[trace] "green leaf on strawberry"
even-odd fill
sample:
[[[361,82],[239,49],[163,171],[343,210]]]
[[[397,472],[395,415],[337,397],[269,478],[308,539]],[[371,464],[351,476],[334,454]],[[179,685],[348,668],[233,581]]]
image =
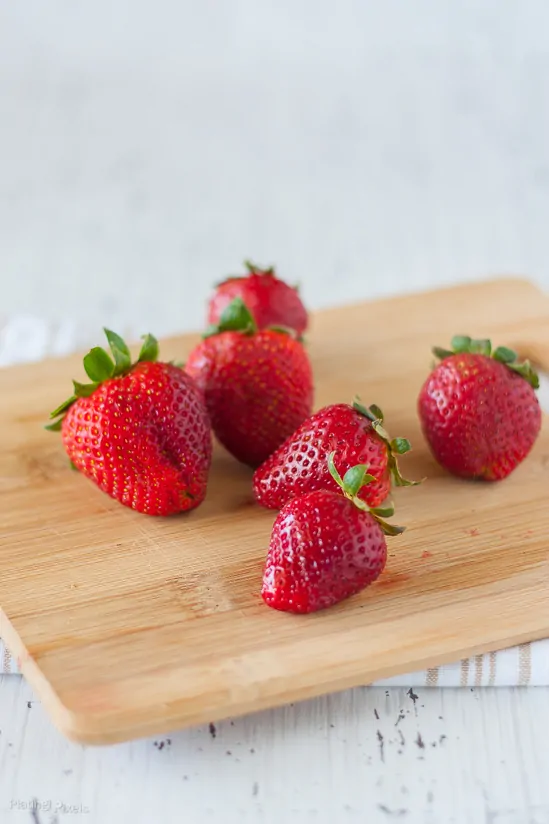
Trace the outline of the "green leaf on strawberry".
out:
[[[300,335],[299,337],[294,330],[286,326],[278,325],[274,325],[272,326],[266,327],[269,331],[276,332],[290,336],[298,340],[303,343],[303,339]]]
[[[394,536],[403,533],[406,528],[387,523],[384,518],[391,517],[394,513],[394,505],[370,508],[365,501],[358,497],[358,493],[364,485],[376,481],[375,477],[368,473],[368,466],[363,464],[352,467],[347,471],[342,479],[335,465],[334,459],[336,452],[332,451],[327,458],[329,472],[347,498],[352,501],[357,508],[372,515],[379,524],[385,534]]]
[[[204,340],[205,339],[224,332],[240,332],[245,335],[252,335],[258,332],[258,328],[251,312],[241,297],[236,297],[227,306],[223,311],[218,323],[209,325],[203,335]],[[301,339],[293,329],[289,327],[281,325],[272,325],[264,327],[270,331],[290,336],[295,339]]]
[[[517,358],[517,353],[513,350],[505,346],[501,346],[497,347],[493,354],[493,358],[498,361],[505,364],[509,364],[514,362]]]
[[[115,361],[115,368],[118,374],[130,368],[131,364],[131,354],[129,349],[124,340],[119,335],[106,328],[104,330],[112,353]]]
[[[219,320],[218,324],[209,326],[203,336],[205,338],[228,331],[238,331],[247,334],[253,334],[257,329],[253,316],[241,297],[235,297],[227,306],[223,311]]]
[[[418,485],[421,481],[412,481],[403,477],[398,466],[396,455],[403,455],[411,450],[411,444],[406,438],[396,438],[391,440],[389,435],[383,426],[384,414],[378,405],[372,405],[365,407],[357,396],[353,402],[353,408],[372,422],[372,427],[378,436],[384,440],[387,446],[389,470],[395,485],[401,487]]]
[[[73,379],[74,393],[75,397],[89,397],[95,390],[99,386],[99,382],[95,382],[88,384],[82,384],[74,380]]]
[[[62,426],[63,418],[61,417],[53,423],[45,426],[44,428],[49,431],[56,432],[61,431]]]
[[[74,393],[61,404],[50,414],[50,418],[53,422],[44,427],[49,431],[60,431],[65,413],[78,398],[90,397],[100,384],[108,379],[121,376],[133,368],[130,351],[126,343],[117,333],[105,328],[104,330],[109,346],[111,354],[101,347],[94,347],[84,356],[83,363],[85,371],[91,382],[86,384],[73,380]],[[144,341],[137,362],[148,361],[156,361],[158,357],[158,341],[150,334],[144,337]]]
[[[158,342],[155,337],[150,334],[148,334],[142,337],[143,343],[138,358],[138,362],[153,362],[157,361],[159,354],[159,349]]]
[[[390,445],[393,451],[397,454],[401,455],[406,453],[411,450],[411,445],[409,440],[404,438],[399,437],[392,440]]]
[[[265,269],[255,264],[248,259],[244,261],[244,265],[250,274],[257,274],[274,276],[275,273],[274,266],[269,267]]]
[[[101,382],[113,376],[115,371],[115,365],[112,359],[106,351],[100,347],[93,347],[83,360],[85,372],[91,380],[95,382]]]
[[[244,275],[227,277],[215,286],[215,290],[208,304],[208,327],[205,333],[208,337],[219,332],[222,316],[228,305],[238,296],[251,312],[255,326],[260,330],[270,329],[274,326],[287,327],[295,331],[298,336],[303,334],[308,325],[308,313],[296,289],[290,284],[278,277],[273,266],[267,268],[261,267],[248,260],[244,264],[247,271]],[[240,328],[236,331],[246,331]],[[235,331],[232,326],[230,331]]]
[[[459,354],[477,354],[492,358],[506,366],[513,371],[519,374],[535,389],[539,389],[539,376],[528,359],[519,363],[517,352],[505,346],[497,347],[492,353],[492,345],[490,339],[474,339],[469,336],[457,335],[452,338],[450,350],[439,347],[433,347],[432,351],[435,356],[441,360]]]

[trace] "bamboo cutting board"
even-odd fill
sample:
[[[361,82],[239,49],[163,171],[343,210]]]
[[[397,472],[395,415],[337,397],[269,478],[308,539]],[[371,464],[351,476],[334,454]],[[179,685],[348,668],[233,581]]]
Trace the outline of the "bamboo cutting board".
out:
[[[217,448],[206,503],[191,514],[162,520],[139,515],[117,504],[68,467],[59,437],[41,429],[51,408],[66,395],[70,379],[83,376],[80,358],[57,360],[0,371],[0,631],[61,731],[74,740],[93,743],[114,742],[264,708],[549,635],[549,429],[547,419],[533,454],[508,480],[495,484],[469,483],[447,476],[433,461],[420,434],[415,409],[417,393],[431,365],[430,345],[446,345],[453,333],[466,333],[514,347],[549,369],[549,300],[528,282],[503,280],[325,311],[315,315],[309,342],[317,383],[316,406],[350,400],[355,393],[384,409],[389,432],[410,438],[415,451],[401,460],[404,475],[429,478],[420,488],[396,490],[397,522],[409,525],[405,535],[390,540],[388,566],[379,581],[363,593],[327,611],[309,616],[293,616],[266,609],[259,597],[262,567],[274,514],[253,505],[250,471]],[[189,336],[164,342],[162,356],[183,358],[198,338]]]

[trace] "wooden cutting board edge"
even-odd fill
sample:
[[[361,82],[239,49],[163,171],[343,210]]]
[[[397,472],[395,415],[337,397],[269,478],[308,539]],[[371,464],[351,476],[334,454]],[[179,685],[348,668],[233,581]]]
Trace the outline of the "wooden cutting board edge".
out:
[[[179,730],[279,708],[301,701],[305,701],[359,687],[370,687],[370,682],[356,677],[335,679],[330,682],[323,682],[321,686],[285,691],[284,700],[261,696],[255,698],[253,710],[248,700],[231,704],[230,711],[223,712],[216,709],[188,713],[184,716],[178,707],[172,714],[167,706],[162,719],[143,717],[137,721],[134,712],[126,721],[117,713],[116,722],[104,717],[100,720],[88,714],[73,712],[64,706],[34,661],[23,661],[22,672],[45,708],[57,730],[70,741],[76,744],[91,746],[103,746],[127,742],[153,736],[158,736]],[[465,647],[460,655],[453,654],[430,657],[420,664],[417,669],[427,669],[455,663],[462,658],[468,658],[508,648],[508,643]],[[512,646],[549,638],[549,623],[546,631],[534,635],[528,633],[515,639]],[[376,674],[376,681],[403,674],[401,666],[382,670]],[[14,642],[8,644],[12,650],[22,646],[15,636],[11,636]],[[108,723],[103,726],[101,720]]]

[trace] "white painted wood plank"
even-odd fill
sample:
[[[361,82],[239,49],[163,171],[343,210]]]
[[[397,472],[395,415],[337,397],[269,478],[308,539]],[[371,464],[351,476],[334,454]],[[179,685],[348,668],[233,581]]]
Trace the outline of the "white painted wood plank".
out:
[[[549,817],[546,731],[549,727],[549,688],[481,690],[418,689],[415,703],[406,691],[363,688],[244,718],[174,733],[164,737],[108,747],[88,748],[66,742],[53,728],[25,681],[7,676],[0,680],[0,821],[10,824],[31,821],[30,812],[16,807],[35,799],[75,811],[59,813],[58,822],[80,821],[84,824],[111,824],[189,821],[231,824],[238,822],[333,824],[337,822],[388,822],[395,819],[411,824],[449,822],[469,824],[547,824]],[[41,812],[40,824],[50,824],[51,812]]]

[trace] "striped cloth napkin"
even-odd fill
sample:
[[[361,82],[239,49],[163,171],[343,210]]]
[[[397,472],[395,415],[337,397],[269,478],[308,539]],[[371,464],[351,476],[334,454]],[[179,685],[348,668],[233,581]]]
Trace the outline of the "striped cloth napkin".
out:
[[[402,675],[376,682],[374,686],[410,688],[424,686],[457,687],[549,685],[549,639],[465,659],[457,663],[438,667],[415,673]],[[67,354],[94,344],[96,339],[90,332],[71,320],[55,326],[33,316],[19,316],[0,324],[0,366],[39,360],[47,356]],[[0,639],[0,674],[20,674],[16,662]],[[549,411],[549,383],[544,379],[540,392],[540,401],[545,409]],[[123,334],[132,337],[133,329],[122,329]]]

